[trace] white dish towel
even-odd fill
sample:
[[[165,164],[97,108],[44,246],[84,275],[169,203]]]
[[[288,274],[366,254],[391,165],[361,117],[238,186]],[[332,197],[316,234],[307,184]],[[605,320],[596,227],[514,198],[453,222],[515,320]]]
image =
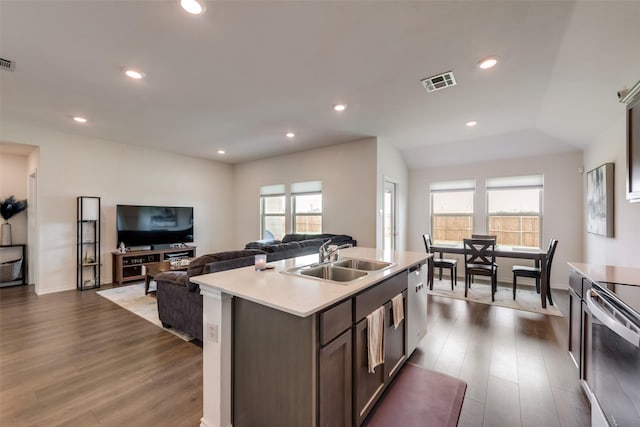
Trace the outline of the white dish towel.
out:
[[[384,307],[382,306],[367,315],[368,360],[368,373],[375,373],[375,367],[383,363],[384,323]]]
[[[393,313],[394,329],[397,329],[399,325],[400,325],[404,318],[403,297],[402,293],[401,293],[392,298],[392,309]]]

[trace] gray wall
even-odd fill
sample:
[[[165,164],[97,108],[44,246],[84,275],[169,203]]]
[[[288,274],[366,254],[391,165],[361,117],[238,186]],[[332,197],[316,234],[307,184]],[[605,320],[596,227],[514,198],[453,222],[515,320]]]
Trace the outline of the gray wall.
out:
[[[578,168],[582,166],[582,152],[576,151],[570,153],[460,165],[450,165],[445,167],[416,170],[410,170],[409,179],[409,250],[424,251],[421,235],[430,232],[430,208],[429,187],[432,182],[476,179],[475,210],[475,231],[482,234],[486,229],[486,198],[485,183],[487,178],[492,177],[544,174],[543,222],[542,239],[544,249],[552,237],[559,240],[552,271],[552,285],[566,288],[568,281],[567,261],[579,261],[582,256],[582,217],[582,174],[578,173]],[[523,264],[523,261],[500,259],[499,281],[512,282],[511,267],[514,263]],[[463,268],[457,274],[464,275]]]
[[[233,189],[234,217],[235,230],[233,248],[242,248],[248,242],[260,239],[259,199],[261,186],[275,184],[284,184],[288,187],[291,183],[318,180],[322,180],[323,196],[323,232],[352,235],[358,242],[358,246],[376,247],[376,158],[377,146],[375,137],[362,140],[235,165],[233,173],[234,177]]]

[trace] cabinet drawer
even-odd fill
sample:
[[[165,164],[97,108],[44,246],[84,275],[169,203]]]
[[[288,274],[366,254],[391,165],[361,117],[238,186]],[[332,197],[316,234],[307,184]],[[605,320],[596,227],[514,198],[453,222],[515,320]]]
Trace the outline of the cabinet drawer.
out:
[[[384,281],[372,288],[367,290],[355,297],[355,303],[356,323],[364,318],[374,310],[383,305],[397,294],[402,292],[407,289],[407,283],[408,275],[406,270]]]
[[[320,337],[321,345],[324,345],[352,326],[352,300],[350,298],[345,301],[325,311],[320,314]]]

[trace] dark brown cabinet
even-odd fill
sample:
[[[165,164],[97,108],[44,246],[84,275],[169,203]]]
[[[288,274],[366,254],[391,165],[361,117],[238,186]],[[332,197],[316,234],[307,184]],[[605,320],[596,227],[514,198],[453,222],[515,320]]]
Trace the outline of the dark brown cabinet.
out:
[[[364,317],[355,325],[354,352],[354,407],[356,426],[360,426],[406,359],[406,329],[405,324],[406,316],[407,272],[405,271],[382,282],[378,285],[362,293],[355,298],[356,310],[356,317]],[[385,310],[384,351],[384,362],[382,366],[377,367],[373,373],[369,373],[368,366],[367,333],[368,334],[366,314],[383,305]],[[403,295],[403,306],[405,318],[397,328],[394,327],[391,298],[400,293]]]
[[[582,276],[571,270],[569,280],[570,285],[569,294],[569,352],[579,372],[581,371],[582,345]]]
[[[352,331],[349,329],[333,341],[320,349],[319,364],[319,426],[324,427],[330,427],[351,426],[352,420]]]
[[[585,295],[592,287],[591,281],[576,271],[572,270],[569,277],[569,335],[568,350],[578,369],[579,379],[589,384],[589,368],[590,364],[588,348],[591,344],[589,340],[590,334],[590,314],[585,301]]]
[[[375,404],[377,400],[384,390],[385,381],[384,366],[380,366],[376,367],[373,373],[369,373],[368,366],[368,358],[367,337],[368,331],[366,318],[356,324],[355,328],[354,361],[354,406],[356,425],[359,426],[364,420]]]
[[[395,329],[393,323],[391,298],[402,293],[406,318],[407,271],[405,270],[331,306],[317,314],[303,318],[239,298],[233,298],[234,347],[233,352],[233,425],[238,427],[262,425],[303,426],[360,426],[406,359],[406,331],[405,320]],[[368,373],[367,328],[366,315],[382,305],[385,309],[384,363],[376,368],[374,373]]]
[[[188,258],[196,256],[196,246],[187,246],[183,247],[157,250],[148,250],[134,251],[123,253],[116,251],[112,252],[112,280],[114,284],[121,285],[126,282],[144,280],[145,276],[143,268],[146,264],[152,264],[177,258]]]
[[[386,383],[389,383],[398,371],[406,357],[406,331],[405,324],[406,318],[399,324],[397,328],[394,325],[394,320],[392,310],[392,304],[389,303],[385,305],[385,330],[384,335],[385,339],[384,344],[384,370]],[[403,311],[406,317],[406,290],[403,294]]]

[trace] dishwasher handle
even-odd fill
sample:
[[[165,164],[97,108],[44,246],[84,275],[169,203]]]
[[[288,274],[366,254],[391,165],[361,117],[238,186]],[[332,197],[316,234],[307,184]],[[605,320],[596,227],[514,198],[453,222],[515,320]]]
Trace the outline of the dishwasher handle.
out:
[[[409,268],[409,276],[408,285],[409,289],[415,288],[415,292],[418,292],[424,287],[421,272],[422,274],[422,266],[425,264],[417,264]]]
[[[586,293],[586,303],[593,316],[618,335],[637,348],[640,348],[640,333],[639,333],[631,327],[631,322],[627,321],[625,325],[620,319],[626,319],[623,313],[622,313],[614,307],[606,302],[596,290],[592,289]],[[607,312],[602,306],[604,306],[613,313],[613,315]],[[598,299],[601,302],[595,302],[594,297]]]

